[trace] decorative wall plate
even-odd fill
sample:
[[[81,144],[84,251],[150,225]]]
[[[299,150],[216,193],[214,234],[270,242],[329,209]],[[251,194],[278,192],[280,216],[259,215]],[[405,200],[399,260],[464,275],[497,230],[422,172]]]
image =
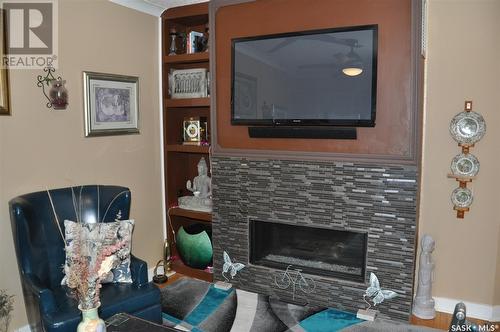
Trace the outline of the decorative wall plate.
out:
[[[479,141],[484,135],[486,131],[486,125],[484,120],[482,116],[478,113],[470,111],[465,111],[456,115],[452,120],[450,124],[450,133],[454,140],[460,144],[464,144],[471,145]]]
[[[473,198],[472,192],[471,190],[467,188],[463,188],[459,187],[454,190],[451,195],[451,200],[453,204],[457,207],[462,208],[467,208],[472,204]]]
[[[451,170],[454,175],[468,177],[476,176],[478,174],[480,165],[478,160],[473,154],[467,153],[469,154],[460,153],[454,157],[451,163]]]

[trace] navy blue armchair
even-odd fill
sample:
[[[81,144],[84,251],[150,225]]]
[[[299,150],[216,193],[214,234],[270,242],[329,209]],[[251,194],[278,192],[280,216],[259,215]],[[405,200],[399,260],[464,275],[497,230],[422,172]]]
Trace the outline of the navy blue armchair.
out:
[[[60,285],[63,275],[63,266],[65,262],[64,242],[58,229],[47,191],[42,191],[16,197],[9,202],[10,208],[12,229],[20,275],[28,318],[32,331],[75,331],[81,319],[81,314],[77,307],[78,303],[73,297],[69,296],[66,287]],[[50,190],[51,196],[64,235],[64,219],[77,221],[76,215],[77,210],[83,221],[94,220],[112,223],[119,214],[123,220],[129,218],[131,195],[129,188],[114,186],[93,186],[73,187]],[[119,312],[125,312],[160,324],[161,318],[160,293],[156,286],[147,280],[147,263],[133,256],[131,260],[132,285],[115,283],[103,285],[100,296],[101,302],[99,313],[101,318],[105,319]]]

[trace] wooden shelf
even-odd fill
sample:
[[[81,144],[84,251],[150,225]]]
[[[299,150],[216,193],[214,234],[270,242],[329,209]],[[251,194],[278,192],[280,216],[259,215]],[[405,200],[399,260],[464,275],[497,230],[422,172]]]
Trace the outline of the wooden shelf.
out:
[[[174,207],[169,210],[169,215],[172,216],[177,216],[184,217],[192,219],[194,219],[206,222],[210,222],[212,221],[212,217],[211,213],[205,212],[195,211],[183,209],[179,207]]]
[[[180,258],[175,259],[177,260],[172,261],[172,269],[178,273],[194,278],[203,280],[208,282],[212,282],[213,280],[213,274],[205,270],[195,269],[189,267],[184,264]]]
[[[209,146],[190,145],[182,145],[182,125],[185,118],[195,117],[206,118],[209,133],[211,116],[210,107],[211,98],[195,98],[173,99],[168,95],[169,82],[168,73],[173,69],[188,69],[201,68],[209,70],[209,52],[186,53],[168,56],[172,39],[169,33],[174,30],[180,34],[187,34],[193,31],[208,33],[207,29],[209,20],[208,7],[208,2],[170,8],[162,14],[162,50],[163,104],[164,108],[163,119],[165,177],[165,206],[172,206],[178,201],[178,196],[186,192],[186,181],[191,180],[198,175],[197,165],[201,157],[207,158],[209,151]],[[211,229],[212,213],[193,211],[175,207],[168,209],[168,229],[177,229],[182,226],[197,224]],[[191,268],[183,264],[178,255],[173,232],[167,232],[170,248],[177,259],[172,262],[172,269],[178,273],[183,275],[208,281],[212,281],[213,275],[207,271]],[[184,49],[180,39],[176,38],[176,47],[179,51]]]
[[[460,182],[471,182],[471,181],[476,179],[476,177],[474,176],[463,176],[455,175],[450,173],[446,176],[449,178],[453,178]]]
[[[164,63],[170,64],[185,63],[189,63],[208,62],[209,60],[209,53],[207,52],[197,52],[199,53],[185,54],[181,54],[169,56],[169,55],[164,56]]]
[[[209,146],[190,145],[176,144],[170,144],[166,146],[166,150],[169,152],[194,153],[205,154],[209,154]]]
[[[168,99],[170,98],[165,99],[165,103],[167,108],[181,108],[202,107],[209,107],[210,105],[210,99],[211,98],[208,97],[204,98],[198,98],[176,99]]]

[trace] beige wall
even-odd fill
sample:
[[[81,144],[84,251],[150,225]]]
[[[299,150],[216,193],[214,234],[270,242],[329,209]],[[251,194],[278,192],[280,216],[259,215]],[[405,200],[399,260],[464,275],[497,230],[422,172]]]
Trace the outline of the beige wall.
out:
[[[51,187],[58,187],[83,184],[117,184],[130,187],[132,192],[132,204],[131,217],[137,220],[133,238],[133,253],[147,261],[151,267],[160,257],[163,239],[162,229],[162,215],[158,77],[158,19],[104,0],[59,0],[59,68],[56,73],[66,79],[70,97],[68,110],[64,112],[51,111],[45,108],[45,100],[36,84],[36,77],[42,71],[16,70],[11,73],[12,117],[0,117],[0,258],[2,267],[0,271],[0,288],[5,288],[16,295],[16,306],[12,328],[25,325],[26,321],[13,246],[7,204],[8,200],[16,195]],[[82,83],[83,70],[140,76],[140,135],[132,135],[89,138],[84,138]]]
[[[496,279],[495,277],[496,282],[494,296],[494,304],[496,305],[500,305],[500,227],[499,227],[497,244],[497,264]]]
[[[436,266],[433,296],[487,304],[500,304],[500,225],[498,209],[500,201],[498,191],[500,184],[498,174],[500,158],[500,49],[500,0],[429,0],[429,33],[427,67],[422,186],[421,197],[419,234],[431,234],[437,242],[435,253]],[[455,181],[446,178],[451,160],[459,152],[459,148],[449,135],[448,126],[452,117],[463,109],[464,100],[474,100],[474,110],[483,115],[487,123],[487,135],[470,151],[477,156],[481,164],[479,176],[470,186],[473,191],[475,201],[463,220],[457,219],[450,203],[450,193],[458,185]]]

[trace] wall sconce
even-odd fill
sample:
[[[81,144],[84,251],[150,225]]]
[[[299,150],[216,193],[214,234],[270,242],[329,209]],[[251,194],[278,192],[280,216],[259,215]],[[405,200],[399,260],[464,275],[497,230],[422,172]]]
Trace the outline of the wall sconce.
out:
[[[47,99],[46,108],[52,108],[55,110],[65,110],[68,104],[68,92],[64,85],[67,82],[60,77],[60,76],[56,79],[53,74],[56,70],[52,67],[47,67],[43,69],[46,73],[45,76],[41,75],[37,75],[37,86],[41,88],[44,95]],[[47,94],[46,89],[49,89]]]

